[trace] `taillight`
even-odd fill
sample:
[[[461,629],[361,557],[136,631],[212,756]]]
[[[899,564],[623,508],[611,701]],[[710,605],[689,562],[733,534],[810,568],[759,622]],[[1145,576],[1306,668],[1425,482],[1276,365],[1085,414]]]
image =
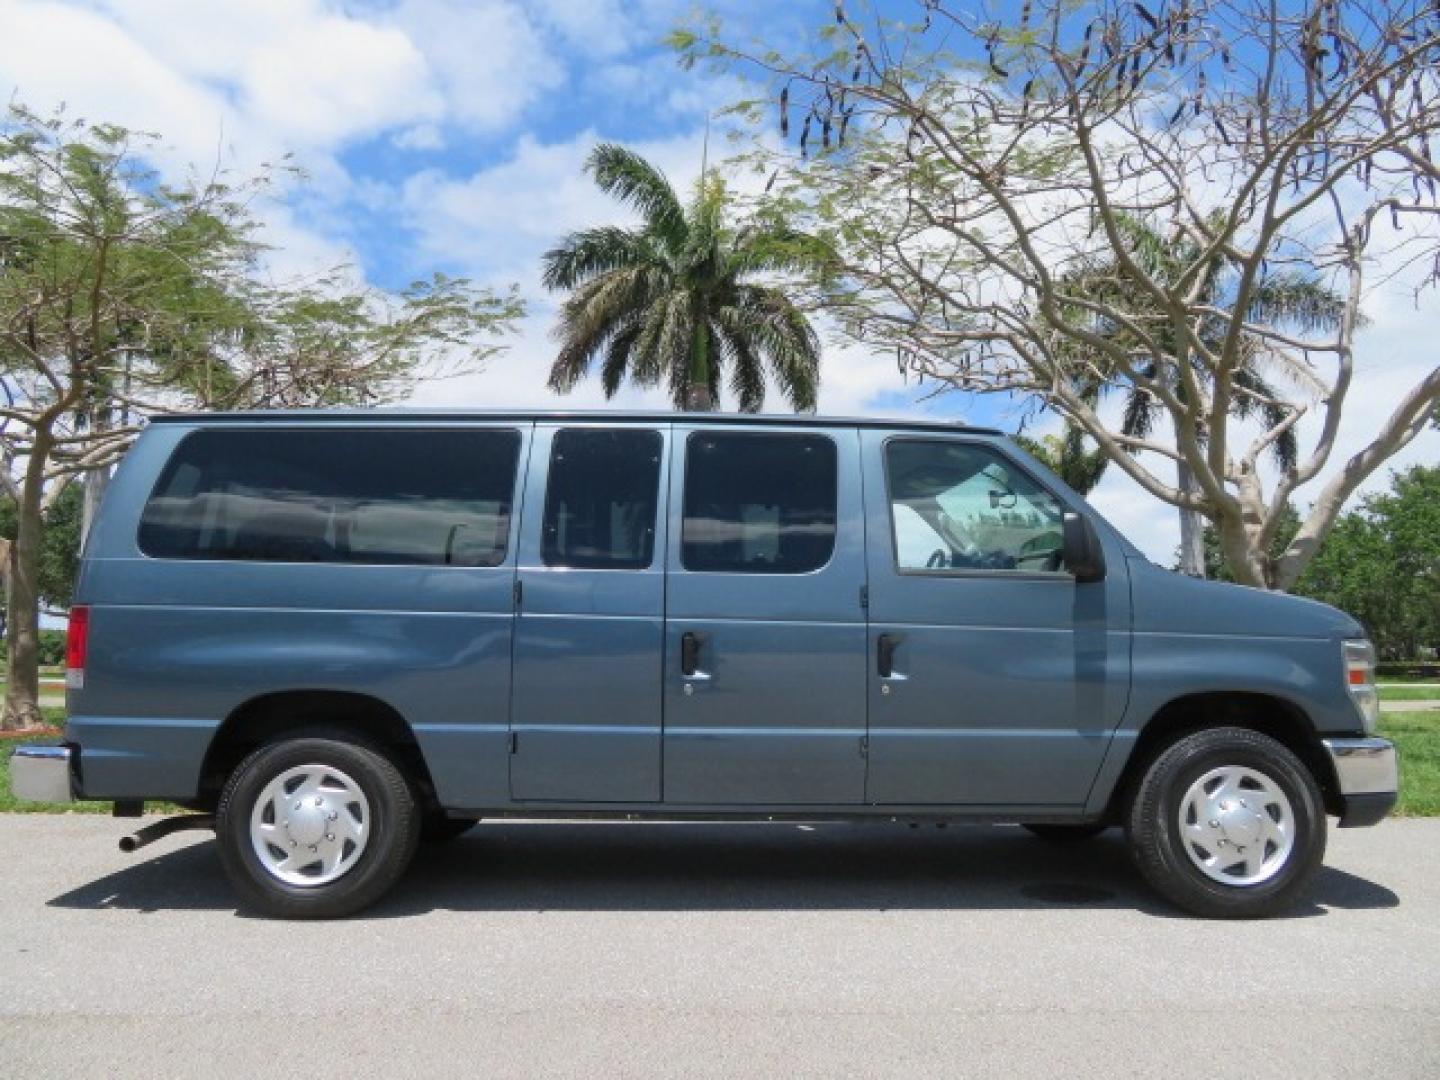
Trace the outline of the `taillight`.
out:
[[[1375,651],[1368,640],[1351,640],[1342,642],[1342,653],[1347,688],[1361,717],[1363,729],[1366,733],[1373,733],[1379,720],[1378,694],[1375,685]]]
[[[68,689],[81,689],[84,685],[84,673],[87,653],[90,609],[86,606],[75,606],[70,608],[66,642],[66,685]]]

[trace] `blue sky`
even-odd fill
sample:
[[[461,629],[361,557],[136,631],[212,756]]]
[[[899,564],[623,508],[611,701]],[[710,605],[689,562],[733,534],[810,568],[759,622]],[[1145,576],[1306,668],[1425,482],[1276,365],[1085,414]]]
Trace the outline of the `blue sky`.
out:
[[[0,0],[0,92],[42,110],[64,103],[73,114],[163,134],[162,168],[176,175],[192,164],[208,170],[217,160],[242,174],[288,153],[310,176],[262,210],[276,276],[310,273],[347,260],[376,288],[393,288],[438,269],[502,287],[517,282],[533,310],[508,350],[482,374],[418,386],[415,403],[484,407],[553,404],[544,383],[550,357],[553,302],[538,286],[539,255],[569,229],[627,220],[581,173],[584,157],[598,139],[625,141],[656,161],[678,185],[688,185],[699,171],[706,115],[743,94],[735,81],[681,69],[660,39],[693,9],[688,0]],[[850,346],[827,347],[822,374],[821,410],[842,413],[938,413],[1013,429],[1021,414],[1000,399],[925,398],[929,389],[904,384],[891,357]],[[1434,361],[1418,344],[1440,337],[1436,308],[1396,295],[1366,305],[1377,326],[1371,351],[1388,365],[1353,416],[1357,439],[1405,384],[1410,368]],[[831,18],[831,0],[710,0],[735,35],[794,46]],[[1113,469],[1093,501],[1154,558],[1169,564],[1177,542],[1174,515]],[[1440,436],[1426,435],[1400,460],[1433,460],[1440,455]],[[667,407],[664,393],[626,391],[617,405]],[[566,404],[584,408],[604,404],[597,384],[584,383]],[[885,0],[888,7],[912,11],[906,0]]]

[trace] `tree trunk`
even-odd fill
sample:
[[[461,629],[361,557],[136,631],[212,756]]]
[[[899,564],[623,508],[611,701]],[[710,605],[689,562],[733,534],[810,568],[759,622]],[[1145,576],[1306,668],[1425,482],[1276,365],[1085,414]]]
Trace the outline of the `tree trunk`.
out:
[[[1179,567],[1181,572],[1190,576],[1200,578],[1206,577],[1204,545],[1204,517],[1200,512],[1188,509],[1180,509],[1180,552]],[[1187,462],[1182,460],[1177,463],[1177,488],[1185,494],[1198,494],[1198,486]]]
[[[38,576],[42,527],[41,510],[44,470],[50,447],[49,439],[38,434],[21,485],[17,508],[16,539],[10,546],[7,577],[7,680],[4,710],[0,718],[0,729],[11,730],[37,726],[42,719],[39,703],[39,609]]]
[[[84,473],[83,481],[83,500],[80,539],[82,549],[99,509],[102,500],[111,478],[111,468],[107,466]]]
[[[1244,520],[1221,519],[1216,525],[1224,555],[1235,581],[1240,584],[1267,590],[1275,588],[1269,576],[1269,571],[1264,552],[1255,546],[1254,535],[1247,529]]]
[[[714,411],[715,405],[708,384],[691,383],[687,388],[685,396],[685,410],[692,412],[705,412]]]
[[[80,534],[82,548],[91,526],[98,512],[101,501],[110,479],[111,471],[108,466],[84,472],[82,480],[83,486],[82,516]],[[106,406],[94,409],[89,418],[91,432],[97,436],[111,428],[111,409]],[[128,351],[125,356],[125,378],[128,384],[130,357]],[[127,385],[126,392],[128,398],[129,391]]]
[[[696,318],[687,372],[688,382],[685,394],[685,410],[693,412],[707,412],[715,410],[715,402],[710,390],[711,345],[709,331],[702,312]]]
[[[0,610],[0,639],[6,635],[8,626],[10,562],[12,544],[8,539],[0,538],[0,605],[4,606]],[[3,718],[3,707],[0,707],[0,718]]]

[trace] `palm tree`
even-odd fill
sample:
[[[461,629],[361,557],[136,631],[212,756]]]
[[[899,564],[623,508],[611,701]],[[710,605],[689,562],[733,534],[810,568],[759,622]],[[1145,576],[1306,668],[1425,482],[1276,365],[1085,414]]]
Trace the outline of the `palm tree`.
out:
[[[615,144],[600,144],[585,165],[601,190],[634,208],[642,216],[639,228],[600,227],[573,233],[544,255],[544,283],[550,290],[569,290],[555,332],[562,345],[550,372],[549,387],[560,394],[570,391],[598,361],[605,396],[612,397],[626,379],[644,388],[667,383],[677,408],[706,412],[717,406],[723,375],[743,412],[758,411],[763,404],[767,371],[797,412],[815,408],[819,376],[820,342],[804,314],[781,289],[754,280],[762,275],[813,268],[823,256],[817,242],[779,226],[732,230],[725,223],[725,188],[718,178],[703,175],[693,200],[685,206],[662,173],[639,155]]]
[[[1254,288],[1245,313],[1246,320],[1273,327],[1292,326],[1308,332],[1338,328],[1345,300],[1316,277],[1288,271],[1263,280]],[[1146,295],[1129,278],[1126,268],[1113,261],[1067,274],[1064,290],[1074,295],[1117,302],[1142,324],[1162,355],[1141,366],[1146,378],[1169,377],[1172,390],[1182,402],[1186,393],[1174,363],[1181,348],[1168,313],[1134,311],[1134,297]],[[1266,377],[1266,369],[1275,369],[1290,379],[1319,387],[1305,365],[1261,335],[1248,333],[1241,340],[1241,364],[1231,381],[1241,392],[1232,397],[1232,413],[1242,419],[1255,414],[1269,429],[1281,424],[1288,414]],[[1150,278],[1169,292],[1202,254],[1199,246],[1189,239],[1164,236],[1146,221],[1125,217],[1119,223],[1130,242],[1132,257]],[[1195,576],[1205,577],[1204,518],[1199,511],[1180,509],[1180,569]],[[1153,395],[1139,386],[1130,386],[1120,428],[1127,436],[1148,436],[1164,409]],[[1221,310],[1235,283],[1224,260],[1217,256],[1203,268],[1198,303]],[[1270,444],[1269,453],[1281,471],[1295,466],[1299,446],[1292,426]],[[1068,426],[1060,446],[1069,446],[1070,468],[1082,467],[1088,453],[1083,438]],[[1202,322],[1198,337],[1217,350],[1229,324],[1219,316]],[[1195,479],[1184,460],[1177,462],[1177,487],[1184,492],[1196,492]],[[1117,339],[1130,336],[1118,326],[1099,326],[1099,331]],[[1207,373],[1199,357],[1186,357],[1202,383]],[[1141,343],[1134,341],[1131,352],[1138,352]]]
[[[1067,419],[1060,433],[1043,436],[1039,439],[1017,434],[1014,439],[1028,452],[1043,463],[1070,487],[1082,496],[1087,495],[1095,488],[1108,466],[1110,459],[1102,449],[1092,445],[1092,441],[1082,428]],[[1078,388],[1083,399],[1093,408],[1098,401],[1100,387],[1092,381]]]

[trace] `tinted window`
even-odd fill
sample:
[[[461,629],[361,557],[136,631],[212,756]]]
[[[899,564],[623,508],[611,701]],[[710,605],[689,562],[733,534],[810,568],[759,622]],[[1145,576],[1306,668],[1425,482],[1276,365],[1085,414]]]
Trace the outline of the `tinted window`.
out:
[[[144,510],[139,537],[141,550],[155,557],[303,562],[494,566],[505,557],[520,438],[515,431],[356,430],[316,429],[211,430],[194,433],[181,442]]]
[[[553,441],[543,526],[542,557],[546,565],[590,569],[642,569],[652,562],[662,441],[657,431],[574,429],[557,432]]]
[[[832,440],[817,435],[698,433],[691,436],[687,448],[681,563],[689,570],[759,573],[801,573],[818,569],[828,561],[834,548],[837,489],[836,453]]]
[[[1062,567],[1062,506],[1056,499],[1005,458],[981,446],[935,441],[893,441],[887,445],[886,462],[898,569],[905,570],[990,570],[1059,571]]]

